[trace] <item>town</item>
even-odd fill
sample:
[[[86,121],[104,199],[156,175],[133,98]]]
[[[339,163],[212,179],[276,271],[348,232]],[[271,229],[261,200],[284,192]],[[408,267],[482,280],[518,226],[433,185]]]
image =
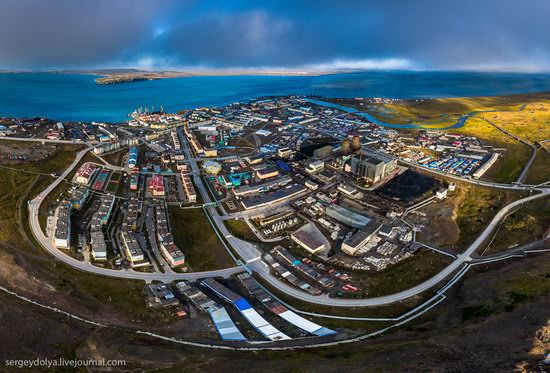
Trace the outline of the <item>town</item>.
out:
[[[43,120],[13,121],[2,126],[2,135],[32,138],[43,142],[81,144],[90,148],[90,154],[78,162],[77,168],[36,207],[45,246],[91,272],[110,273],[117,270],[121,277],[156,279],[147,285],[144,294],[150,307],[171,307],[177,317],[188,317],[191,305],[208,315],[222,340],[243,341],[253,339],[280,341],[302,338],[335,338],[338,332],[307,320],[281,304],[250,271],[245,272],[239,263],[258,261],[270,277],[306,296],[351,299],[369,298],[370,293],[363,280],[429,250],[444,255],[416,238],[423,226],[407,216],[422,206],[444,200],[458,189],[455,178],[480,179],[502,155],[495,149],[474,137],[433,130],[403,132],[375,124],[367,118],[347,111],[330,102],[312,98],[288,96],[246,100],[219,108],[201,108],[173,113],[138,108],[125,124],[43,122]],[[209,217],[207,221],[236,267],[222,270],[221,276],[203,276],[199,270],[195,281],[156,281],[195,272],[178,227],[187,223],[175,218],[174,210],[201,210]],[[243,317],[258,333],[246,334],[233,320]],[[257,307],[270,309],[271,315],[256,311]]]

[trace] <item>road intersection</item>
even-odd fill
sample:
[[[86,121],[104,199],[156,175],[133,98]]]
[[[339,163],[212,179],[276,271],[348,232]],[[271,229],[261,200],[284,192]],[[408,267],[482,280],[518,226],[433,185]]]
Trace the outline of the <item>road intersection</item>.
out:
[[[472,256],[489,237],[494,230],[507,215],[516,208],[530,201],[550,195],[550,188],[512,184],[500,184],[468,179],[462,181],[474,184],[514,190],[531,190],[531,195],[513,202],[501,209],[475,241],[460,255],[453,262],[429,279],[411,288],[392,294],[378,297],[359,299],[349,299],[331,298],[326,294],[318,296],[312,295],[286,284],[271,274],[269,268],[261,259],[261,251],[254,245],[233,236],[227,229],[223,222],[223,218],[214,206],[205,207],[205,211],[210,217],[215,229],[223,236],[229,245],[240,257],[244,263],[235,267],[211,271],[187,273],[146,273],[129,270],[114,270],[95,266],[88,262],[82,262],[65,254],[54,246],[52,240],[46,236],[40,226],[38,215],[40,206],[45,197],[75,168],[86,153],[93,148],[89,147],[78,153],[72,164],[42,192],[29,203],[29,213],[31,230],[36,239],[44,249],[61,261],[77,269],[94,274],[105,276],[149,281],[156,280],[167,282],[171,282],[175,280],[195,280],[200,278],[221,276],[226,277],[245,270],[255,272],[273,287],[289,296],[315,304],[339,307],[364,307],[384,305],[404,300],[417,295],[436,286],[472,260]],[[211,199],[201,178],[197,163],[184,136],[181,136],[183,148],[193,173],[194,181],[205,204],[210,203]]]

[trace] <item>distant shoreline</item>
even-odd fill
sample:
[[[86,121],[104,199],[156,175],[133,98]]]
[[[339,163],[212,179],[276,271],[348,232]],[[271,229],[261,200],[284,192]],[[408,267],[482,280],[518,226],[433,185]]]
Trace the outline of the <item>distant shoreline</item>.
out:
[[[324,71],[292,70],[260,70],[250,69],[236,70],[232,69],[220,70],[195,70],[161,71],[149,71],[133,69],[101,69],[97,70],[65,70],[35,71],[31,70],[27,71],[20,71],[0,70],[0,73],[11,74],[36,73],[55,74],[78,74],[99,76],[94,80],[99,84],[106,84],[104,85],[127,83],[151,80],[190,77],[223,76],[317,76],[358,72],[360,70],[328,70]]]

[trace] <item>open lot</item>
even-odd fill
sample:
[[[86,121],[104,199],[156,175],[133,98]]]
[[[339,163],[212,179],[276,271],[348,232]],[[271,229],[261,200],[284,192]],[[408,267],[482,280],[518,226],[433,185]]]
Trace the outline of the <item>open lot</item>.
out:
[[[246,222],[241,220],[225,220],[224,223],[227,228],[235,237],[251,242],[262,242],[258,238],[250,228]]]
[[[537,184],[548,181],[550,180],[550,149],[543,147],[538,150],[538,151],[534,161],[526,177],[525,182],[529,184]],[[546,143],[546,146],[550,145],[550,143]]]
[[[202,209],[182,209],[170,205],[169,209],[171,226],[175,243],[185,255],[187,263],[193,271],[201,271],[225,268],[230,267],[235,264],[216,235]]]
[[[123,149],[103,155],[101,155],[101,158],[105,160],[108,163],[115,166],[124,166],[124,158],[127,153],[128,155],[128,149]]]
[[[550,226],[550,198],[545,198],[528,204],[517,210],[506,218],[500,227],[486,253],[491,253],[501,251],[510,247],[524,244],[541,239]]]
[[[365,288],[369,297],[381,296],[401,291],[409,288],[424,281],[437,273],[451,262],[451,258],[435,252],[426,249],[418,252],[412,257],[396,264],[386,269],[373,274],[367,274],[362,277],[360,285]]]
[[[416,238],[422,242],[430,243],[437,246],[448,249],[456,253],[461,253],[478,235],[484,229],[501,207],[522,196],[520,194],[485,188],[476,187],[466,184],[460,184],[459,188],[446,199],[429,204],[409,214],[408,220],[423,227]],[[526,235],[526,239],[534,239],[533,235]]]

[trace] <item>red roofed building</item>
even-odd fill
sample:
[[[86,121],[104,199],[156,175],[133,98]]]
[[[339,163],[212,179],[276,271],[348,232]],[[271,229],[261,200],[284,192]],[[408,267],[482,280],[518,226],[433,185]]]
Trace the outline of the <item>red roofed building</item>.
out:
[[[83,184],[88,184],[97,168],[94,164],[90,163],[85,163],[80,167],[76,173],[75,177],[75,181],[78,183]]]
[[[153,196],[164,196],[165,194],[164,181],[162,176],[160,175],[154,175],[149,179],[148,184],[148,189]]]

